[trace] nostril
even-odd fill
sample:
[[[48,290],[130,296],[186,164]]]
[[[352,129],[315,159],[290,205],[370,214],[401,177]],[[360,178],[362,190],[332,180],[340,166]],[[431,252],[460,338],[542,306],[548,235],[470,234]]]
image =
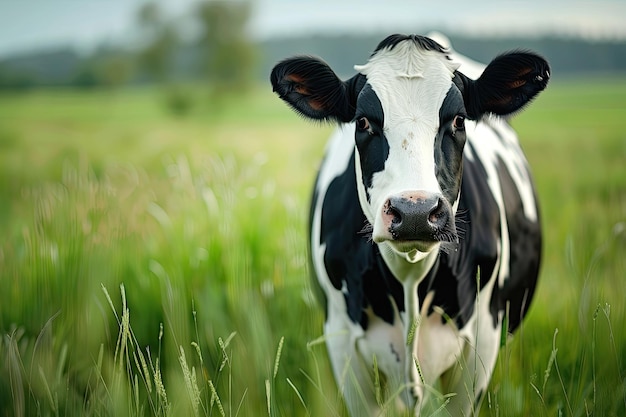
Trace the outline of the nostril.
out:
[[[392,205],[391,201],[387,201],[387,205],[385,210],[385,214],[391,217],[391,221],[392,225],[397,225],[401,223],[402,223],[402,216],[401,212]]]
[[[392,224],[397,225],[401,223],[402,221],[402,217],[401,213],[396,210],[395,208],[391,207],[389,209],[389,213],[392,217]]]
[[[442,215],[442,204],[440,198],[437,202],[437,204],[434,209],[430,212],[429,217],[429,221],[432,223],[436,223],[441,215]]]
[[[428,218],[429,222],[435,226],[439,226],[443,224],[447,221],[447,217],[448,215],[444,205],[442,199],[438,199],[437,204],[433,210],[432,209],[430,213]]]

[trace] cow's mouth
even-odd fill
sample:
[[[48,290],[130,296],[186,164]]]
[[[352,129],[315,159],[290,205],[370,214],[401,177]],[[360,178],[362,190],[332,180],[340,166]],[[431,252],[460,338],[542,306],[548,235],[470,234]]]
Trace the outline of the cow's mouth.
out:
[[[402,254],[407,254],[415,251],[426,254],[436,249],[441,248],[446,251],[456,248],[459,241],[458,235],[452,219],[440,229],[426,234],[417,234],[410,236],[401,237],[394,234],[390,227],[381,235],[377,236],[373,236],[373,240],[379,244],[385,242],[395,252]]]
[[[424,239],[413,239],[409,240],[405,239],[391,239],[387,242],[399,252],[410,252],[414,250],[417,250],[421,252],[429,252],[437,246],[442,244],[446,246],[454,245],[458,243],[458,236],[453,230],[447,231],[448,230],[434,234],[432,238]]]
[[[399,253],[410,253],[416,251],[423,253],[428,253],[432,251],[440,243],[436,241],[398,240],[392,240],[387,242],[393,250]]]

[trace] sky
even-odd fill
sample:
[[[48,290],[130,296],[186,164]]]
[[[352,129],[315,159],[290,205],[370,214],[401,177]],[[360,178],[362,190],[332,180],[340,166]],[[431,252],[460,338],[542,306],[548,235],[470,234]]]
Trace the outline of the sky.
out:
[[[266,39],[275,36],[309,35],[315,33],[390,32],[421,32],[432,29],[476,35],[498,36],[505,35],[539,35],[547,33],[569,36],[580,36],[596,39],[626,39],[626,0],[530,0],[524,1],[502,0],[448,0],[444,2],[408,0],[252,0],[253,10],[249,28],[251,35],[258,39]],[[65,44],[86,52],[104,42],[124,43],[132,32],[139,6],[149,1],[156,1],[172,17],[183,16],[197,0],[0,0],[0,57],[20,52]]]

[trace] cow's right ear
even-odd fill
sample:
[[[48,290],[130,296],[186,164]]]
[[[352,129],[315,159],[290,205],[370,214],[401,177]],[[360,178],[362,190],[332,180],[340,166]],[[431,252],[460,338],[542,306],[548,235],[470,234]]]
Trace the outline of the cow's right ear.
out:
[[[271,74],[271,81],[274,91],[298,113],[308,118],[325,121],[349,122],[353,119],[355,112],[354,93],[350,91],[356,77],[346,82],[342,81],[325,62],[313,57],[300,56],[284,60],[275,66]]]

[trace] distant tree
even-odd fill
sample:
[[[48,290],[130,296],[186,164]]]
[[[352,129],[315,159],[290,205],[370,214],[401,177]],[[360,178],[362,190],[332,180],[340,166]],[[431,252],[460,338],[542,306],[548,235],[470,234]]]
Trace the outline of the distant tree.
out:
[[[132,57],[127,54],[116,52],[101,57],[97,65],[97,74],[101,84],[107,87],[116,88],[128,83],[134,74],[134,63]]]
[[[96,87],[100,85],[100,80],[96,69],[94,65],[90,61],[83,63],[74,76],[71,80],[70,83],[72,86],[83,89],[88,89]]]
[[[149,2],[140,8],[137,17],[142,33],[142,38],[143,47],[139,53],[139,61],[141,66],[144,71],[152,76],[155,81],[161,82],[165,82],[169,80],[170,66],[173,53],[179,43],[179,39],[176,31],[172,25],[165,20],[157,3]]]
[[[18,91],[31,89],[36,86],[38,82],[35,76],[27,72],[23,72],[14,71],[1,65],[0,66],[0,90],[16,90]]]
[[[246,1],[203,1],[198,4],[197,15],[202,31],[199,40],[199,45],[204,54],[205,75],[215,89],[222,93],[234,89],[245,89],[249,84],[253,74],[256,61],[255,49],[249,38],[246,27],[250,16],[250,3]]]

